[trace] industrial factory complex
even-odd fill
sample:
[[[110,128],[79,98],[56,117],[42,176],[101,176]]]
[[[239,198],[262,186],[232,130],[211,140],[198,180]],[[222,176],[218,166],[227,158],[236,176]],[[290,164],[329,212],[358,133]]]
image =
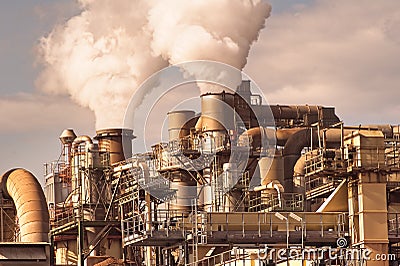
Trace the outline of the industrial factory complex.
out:
[[[313,105],[270,105],[265,103],[260,95],[252,93],[250,81],[243,81],[236,91],[225,91],[201,94],[201,113],[190,110],[173,110],[167,114],[169,141],[153,144],[150,151],[143,153],[132,152],[132,142],[136,142],[133,130],[125,128],[100,129],[92,136],[77,136],[72,129],[65,129],[60,136],[60,158],[45,164],[44,189],[31,173],[23,169],[12,169],[1,176],[0,198],[1,224],[0,265],[110,265],[183,266],[224,265],[228,266],[307,265],[397,265],[400,254],[400,133],[398,125],[345,125],[336,114],[333,107]]]

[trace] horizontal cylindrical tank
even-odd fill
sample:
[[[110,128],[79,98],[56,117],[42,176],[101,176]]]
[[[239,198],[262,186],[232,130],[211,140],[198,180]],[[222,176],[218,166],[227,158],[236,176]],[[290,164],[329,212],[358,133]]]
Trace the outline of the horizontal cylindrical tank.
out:
[[[168,113],[168,124],[169,140],[178,139],[178,138],[182,138],[189,135],[190,133],[190,128],[194,126],[194,123],[190,123],[195,117],[195,112],[190,110],[180,110],[178,111],[173,111]]]
[[[133,134],[133,130],[130,129],[113,128],[109,129],[104,129],[96,131],[95,139],[98,141],[100,152],[105,151],[109,152],[110,156],[110,165],[117,162],[122,161],[132,156],[132,144],[131,142],[134,137]]]

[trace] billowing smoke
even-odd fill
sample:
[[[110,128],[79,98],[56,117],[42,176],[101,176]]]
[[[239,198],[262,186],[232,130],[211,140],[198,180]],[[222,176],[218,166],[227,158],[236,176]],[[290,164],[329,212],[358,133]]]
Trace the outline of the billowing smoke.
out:
[[[122,126],[124,112],[130,98],[137,87],[150,75],[168,65],[193,60],[212,60],[226,63],[240,69],[245,66],[251,44],[257,39],[259,31],[264,27],[265,19],[270,15],[270,5],[261,0],[125,0],[79,0],[81,10],[80,14],[68,20],[65,24],[56,26],[51,33],[40,40],[39,49],[39,57],[44,67],[37,81],[37,86],[47,92],[69,95],[78,103],[95,111],[97,128]]]

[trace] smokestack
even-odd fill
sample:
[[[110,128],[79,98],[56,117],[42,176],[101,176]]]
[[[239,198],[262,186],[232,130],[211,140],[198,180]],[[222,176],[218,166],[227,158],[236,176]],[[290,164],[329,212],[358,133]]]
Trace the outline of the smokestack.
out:
[[[105,151],[109,152],[110,156],[110,165],[124,160],[132,156],[132,140],[134,139],[133,130],[130,129],[114,128],[98,130],[96,132],[97,135],[93,138],[98,141],[99,145],[99,151]]]

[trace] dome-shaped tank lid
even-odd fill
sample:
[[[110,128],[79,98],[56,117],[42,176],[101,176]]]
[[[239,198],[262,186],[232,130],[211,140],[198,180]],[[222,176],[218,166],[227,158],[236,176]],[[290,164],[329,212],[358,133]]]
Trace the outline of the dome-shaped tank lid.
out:
[[[73,130],[74,129],[64,129],[59,138],[60,140],[63,144],[67,144],[72,143],[77,136],[76,135]]]

